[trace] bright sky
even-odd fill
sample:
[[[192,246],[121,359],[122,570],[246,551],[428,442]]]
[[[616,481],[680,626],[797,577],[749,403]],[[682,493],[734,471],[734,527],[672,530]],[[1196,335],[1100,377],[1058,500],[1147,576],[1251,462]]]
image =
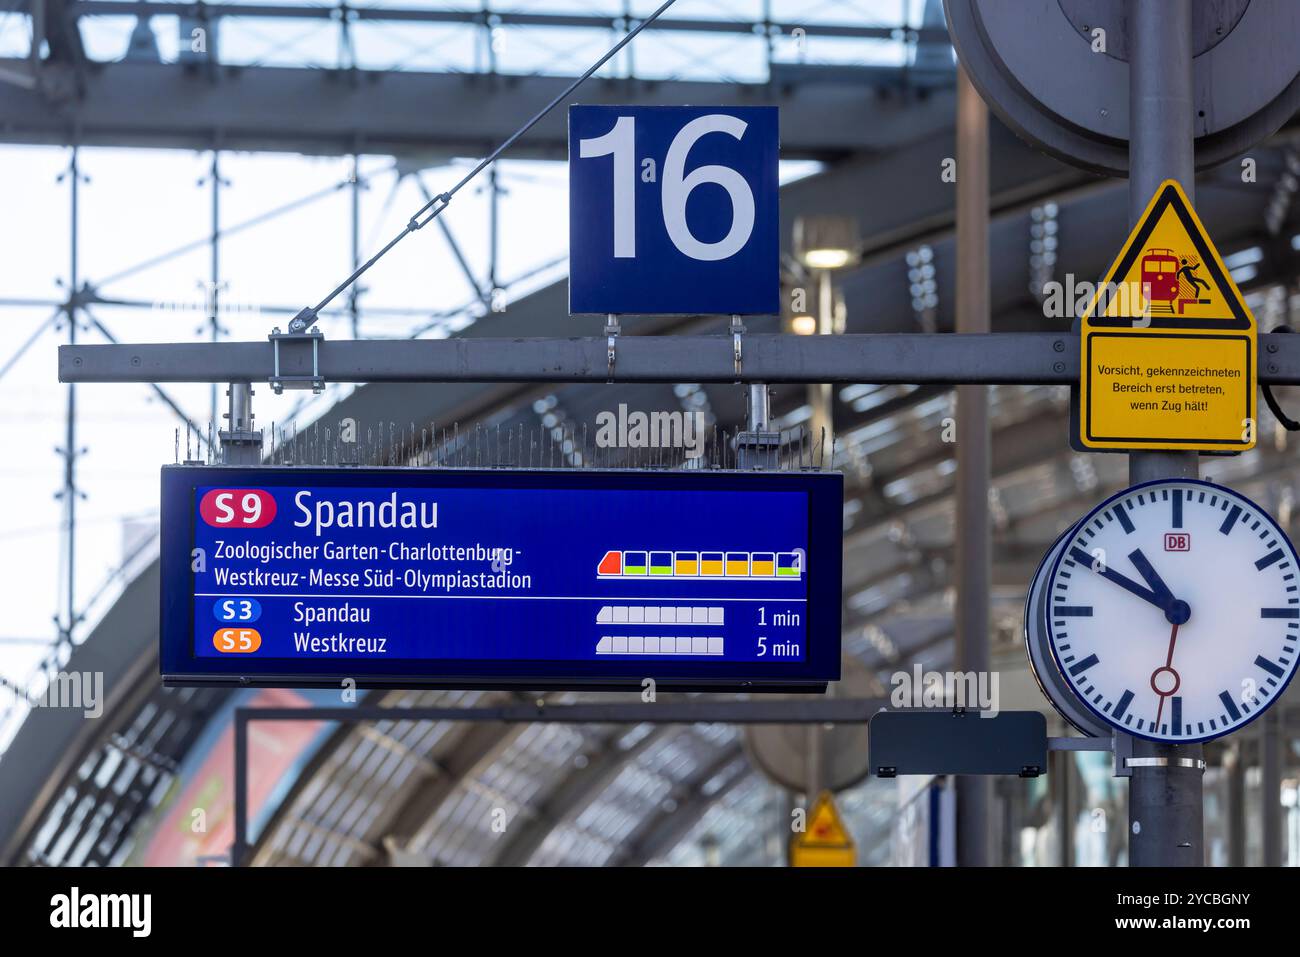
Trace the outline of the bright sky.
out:
[[[211,153],[86,148],[80,151],[79,277],[105,296],[141,305],[95,307],[90,312],[121,341],[178,341],[206,337],[203,284],[210,279]],[[220,250],[224,338],[260,340],[305,304],[314,303],[350,270],[350,193],[345,187],[352,160],[270,154],[222,154],[221,222],[226,230],[298,199],[326,193],[293,211],[224,238]],[[54,632],[52,617],[62,607],[61,456],[68,389],[56,380],[56,349],[69,333],[48,325],[29,350],[0,376],[0,483],[8,506],[0,515],[0,675],[24,687]],[[177,418],[144,385],[85,385],[77,388],[79,458],[76,481],[87,497],[78,504],[76,577],[78,608],[89,615],[82,637],[112,601],[115,586],[87,611],[85,605],[123,561],[125,525],[157,522],[158,466],[173,461]],[[70,268],[70,149],[62,148],[0,146],[0,204],[6,227],[0,231],[0,370],[66,298]],[[441,235],[433,228],[409,237],[364,279],[363,309],[413,310],[411,315],[363,314],[362,335],[404,337],[430,313],[468,304],[472,292]],[[566,166],[559,163],[501,163],[502,207],[498,276],[504,282],[567,255]],[[637,38],[637,74],[699,76],[759,79],[763,69],[762,39],[673,34]],[[338,29],[328,23],[227,21],[220,53],[229,62],[326,65],[338,62]],[[369,25],[356,35],[361,66],[472,70],[474,37],[458,27],[431,29]],[[389,156],[362,157],[361,237],[363,259],[397,233],[424,199],[412,179],[396,180]],[[499,38],[502,70],[570,73],[595,59],[612,41],[605,31],[512,31]],[[888,24],[919,21],[922,0],[809,4],[780,1],[772,10],[776,19]],[[487,196],[472,187],[461,193],[445,218],[481,281],[487,264]],[[805,50],[783,38],[777,56],[858,62],[897,62],[903,45],[887,41],[809,40]],[[123,55],[135,18],[85,20],[82,31],[92,58],[113,61]],[[673,15],[762,18],[759,0],[682,0]],[[303,394],[275,397],[263,386],[254,401],[259,425],[284,424]],[[28,33],[25,19],[0,13],[0,56],[26,56]],[[167,386],[167,391],[193,419],[207,422],[208,386]],[[153,24],[163,61],[176,59],[176,18],[158,17]],[[434,193],[460,179],[468,160],[423,173]],[[511,298],[563,276],[564,264],[511,291]],[[350,334],[342,316],[322,318],[323,333],[335,338]],[[195,248],[137,272],[135,267],[189,244]],[[620,12],[622,0],[582,5],[591,12]],[[493,6],[553,10],[563,5],[530,1]],[[783,163],[783,179],[805,174],[815,166]],[[0,751],[11,731],[0,706]],[[82,329],[79,341],[104,341],[97,331]],[[324,406],[302,412],[307,422]]]
[[[0,575],[7,610],[0,638],[48,637],[58,597],[62,506],[52,495],[61,485],[61,461],[53,447],[61,444],[68,390],[56,382],[56,347],[67,339],[66,326],[47,330],[0,382],[0,478],[14,507],[0,516]],[[82,149],[80,273],[91,284],[206,235],[210,226],[209,154],[131,150]],[[144,386],[88,385],[77,387],[79,442],[88,452],[78,463],[78,481],[88,497],[78,505],[78,594],[84,602],[122,558],[122,520],[157,517],[157,466],[173,461],[176,419]],[[285,326],[287,315],[259,311],[277,305],[294,310],[318,298],[348,273],[350,262],[350,199],[346,188],[221,242],[221,274],[229,285],[224,297],[233,310],[222,316],[225,338],[263,340],[273,325]],[[0,206],[21,229],[0,230],[0,298],[59,301],[69,269],[70,203],[66,148],[4,148]],[[193,251],[100,287],[101,296],[141,301],[144,307],[96,306],[91,314],[123,341],[183,341],[206,335],[202,285],[210,274],[207,244]],[[506,279],[566,254],[567,220],[562,164],[505,164],[501,181],[511,196],[502,206],[501,275]],[[326,190],[347,178],[351,161],[233,154],[222,156],[222,220],[234,225],[297,198]],[[368,275],[363,305],[434,311],[467,303],[472,293],[441,236],[432,230],[408,238]],[[370,251],[396,233],[422,199],[410,180],[396,186],[386,157],[364,157],[361,173],[378,173],[361,201],[363,247]],[[486,262],[486,195],[462,192],[447,221],[481,274]],[[5,362],[55,310],[48,305],[4,305],[0,362]],[[284,421],[301,396],[275,396],[261,387],[254,402],[260,425]],[[167,391],[193,418],[207,420],[210,394],[206,386],[167,386]],[[19,680],[39,648],[5,643],[0,646],[0,673]],[[422,320],[416,315],[363,318],[363,335],[403,335]],[[321,320],[326,336],[347,337],[348,320],[338,317]],[[445,167],[425,174],[434,190],[461,174]],[[96,331],[81,330],[80,341],[104,341]],[[547,229],[518,229],[519,223],[548,222]]]

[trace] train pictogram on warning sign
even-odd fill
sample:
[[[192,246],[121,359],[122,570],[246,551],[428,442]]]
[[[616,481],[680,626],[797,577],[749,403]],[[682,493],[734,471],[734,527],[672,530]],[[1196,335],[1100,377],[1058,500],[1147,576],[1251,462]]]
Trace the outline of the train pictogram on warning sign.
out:
[[[1168,248],[1150,248],[1141,259],[1141,280],[1143,292],[1152,315],[1184,315],[1188,306],[1211,304],[1211,298],[1202,298],[1202,293],[1210,291],[1210,283],[1197,274],[1203,264],[1195,253],[1179,254]]]

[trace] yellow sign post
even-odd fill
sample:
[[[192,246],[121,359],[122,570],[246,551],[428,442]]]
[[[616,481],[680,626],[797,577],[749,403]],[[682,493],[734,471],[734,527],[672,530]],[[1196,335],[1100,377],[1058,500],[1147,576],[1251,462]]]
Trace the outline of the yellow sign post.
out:
[[[1168,179],[1157,190],[1095,295],[1082,320],[1079,432],[1082,446],[1095,449],[1172,449],[1202,451],[1239,451],[1254,447],[1256,439],[1257,331],[1255,320],[1180,185]]]
[[[853,867],[856,863],[856,850],[855,845],[836,808],[830,791],[822,791],[806,821],[806,829],[792,840],[790,847],[790,864],[794,867]]]

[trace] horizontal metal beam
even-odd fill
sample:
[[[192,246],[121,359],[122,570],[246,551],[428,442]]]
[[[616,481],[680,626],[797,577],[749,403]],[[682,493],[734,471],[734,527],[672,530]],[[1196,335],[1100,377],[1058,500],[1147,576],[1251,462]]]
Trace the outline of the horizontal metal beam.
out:
[[[66,65],[45,63],[42,88],[7,86],[0,100],[0,142],[188,149],[269,150],[331,155],[362,153],[412,155],[433,163],[447,157],[484,155],[568,86],[572,77],[218,65],[213,71],[184,64],[122,61],[96,64],[83,77],[84,93],[76,97]],[[573,103],[664,105],[703,103],[724,107],[780,105],[782,157],[832,159],[896,146],[951,125],[951,92],[940,89],[923,102],[883,100],[867,94],[862,83],[825,82],[812,92],[794,84],[593,78],[572,96]],[[560,160],[567,158],[567,110],[557,108],[511,146],[508,157]],[[0,73],[28,70],[27,59],[0,59]],[[333,13],[337,7],[303,8]]]
[[[614,369],[609,369],[606,338],[383,340],[320,340],[318,373],[327,382],[674,382],[996,384],[1069,384],[1078,380],[1078,342],[1076,334],[1010,333],[1005,334],[855,334],[835,336],[747,335],[742,337],[740,361],[736,361],[732,336],[624,336],[617,339]],[[59,346],[59,381],[70,383],[127,383],[269,381],[274,373],[273,345],[259,342],[193,343]],[[1261,334],[1259,381],[1274,384],[1300,384],[1300,335]],[[280,371],[285,377],[311,374],[311,336],[281,345]]]
[[[619,724],[831,724],[868,723],[875,714],[889,707],[888,698],[809,698],[791,700],[737,701],[686,700],[651,703],[633,702],[602,704],[548,705],[540,701],[535,705],[507,705],[464,708],[450,707],[389,708],[366,705],[354,707],[261,708],[239,707],[234,713],[234,832],[231,859],[233,866],[244,866],[251,856],[248,841],[248,767],[249,725],[261,721],[330,721],[346,723],[373,721],[452,721],[485,724],[508,723]],[[693,780],[700,787],[723,769],[717,766]],[[728,764],[739,757],[739,752],[727,752]]]
[[[230,3],[144,2],[140,0],[96,0],[71,4],[71,11],[78,17],[109,16],[174,16],[201,21],[230,17],[250,18],[338,20],[342,14],[349,21],[368,21],[539,28],[595,29],[623,32],[640,22],[640,17],[567,13],[538,13],[482,10],[461,10],[384,6],[345,6],[318,6],[265,3]],[[821,22],[785,22],[731,19],[660,18],[649,28],[661,31],[719,33],[743,35],[790,35],[794,29],[802,29],[807,36],[894,40],[948,44],[948,31],[941,27],[918,27]],[[19,5],[23,12],[30,10],[30,0]]]
[[[235,710],[236,724],[258,721],[330,721],[354,723],[368,721],[433,721],[586,724],[770,724],[863,723],[890,704],[887,698],[810,698],[789,700],[737,701],[694,700],[646,704],[641,702],[563,705],[533,704],[474,707],[427,707],[393,708],[363,705],[354,707],[268,708],[242,707]]]

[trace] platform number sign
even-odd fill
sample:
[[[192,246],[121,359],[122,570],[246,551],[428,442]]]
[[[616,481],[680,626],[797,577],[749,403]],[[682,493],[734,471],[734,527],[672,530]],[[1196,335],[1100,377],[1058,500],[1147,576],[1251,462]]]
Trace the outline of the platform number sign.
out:
[[[569,113],[570,199],[570,312],[576,314],[773,314],[779,311],[778,120],[777,108],[571,106]]]

